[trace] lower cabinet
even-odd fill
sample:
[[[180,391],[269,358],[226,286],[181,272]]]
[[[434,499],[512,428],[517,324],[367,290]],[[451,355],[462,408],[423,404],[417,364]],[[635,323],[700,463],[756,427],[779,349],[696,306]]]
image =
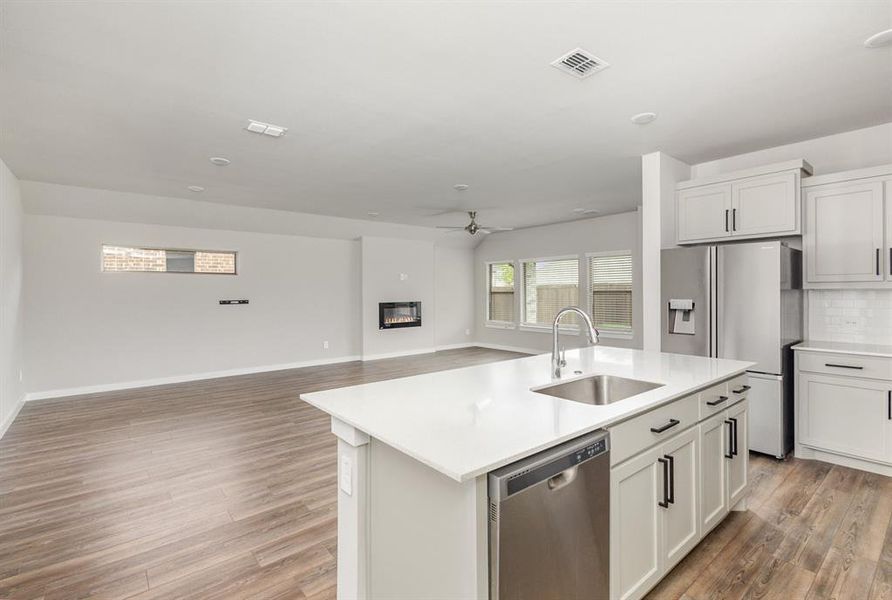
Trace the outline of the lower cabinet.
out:
[[[892,382],[845,376],[800,372],[797,383],[798,407],[798,442],[809,447],[863,459],[892,463]]]
[[[612,467],[610,487],[611,517],[610,526],[611,600],[625,600],[641,598],[678,562],[694,548],[706,533],[722,520],[746,492],[748,459],[747,428],[747,399],[736,404]]]
[[[652,587],[668,569],[679,561],[699,542],[698,505],[698,432],[695,426],[663,444],[613,469],[611,476],[611,548],[619,548],[619,553],[611,553],[611,581],[617,598],[639,597]]]

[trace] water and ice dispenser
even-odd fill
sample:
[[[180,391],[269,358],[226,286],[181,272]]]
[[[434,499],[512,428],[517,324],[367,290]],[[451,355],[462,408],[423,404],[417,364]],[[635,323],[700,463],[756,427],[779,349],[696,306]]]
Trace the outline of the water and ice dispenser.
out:
[[[695,335],[694,313],[695,307],[695,302],[691,299],[670,299],[668,308],[669,312],[669,333],[676,334]]]

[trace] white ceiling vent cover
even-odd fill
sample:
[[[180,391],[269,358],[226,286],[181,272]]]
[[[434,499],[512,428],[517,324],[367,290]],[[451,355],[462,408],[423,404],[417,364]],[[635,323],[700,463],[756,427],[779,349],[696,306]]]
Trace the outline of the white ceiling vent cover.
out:
[[[580,48],[576,48],[555,60],[550,64],[554,67],[577,78],[582,79],[608,67],[609,63]]]

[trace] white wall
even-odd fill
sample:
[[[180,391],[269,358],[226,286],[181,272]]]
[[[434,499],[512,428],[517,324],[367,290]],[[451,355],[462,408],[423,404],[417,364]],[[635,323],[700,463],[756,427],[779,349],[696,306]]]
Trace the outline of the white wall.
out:
[[[29,399],[242,372],[360,358],[364,353],[363,281],[384,281],[384,272],[396,271],[396,286],[385,295],[400,292],[399,272],[408,272],[410,284],[423,286],[424,317],[423,340],[395,334],[380,345],[370,342],[369,354],[402,353],[471,341],[457,334],[472,326],[471,303],[459,310],[451,304],[473,287],[472,248],[434,246],[437,232],[421,228],[369,223],[369,231],[410,236],[402,239],[370,237],[380,260],[369,260],[368,277],[362,278],[363,257],[360,239],[317,237],[325,230],[314,229],[315,237],[275,234],[282,212],[249,208],[241,227],[263,231],[225,230],[226,214],[199,202],[189,223],[208,226],[187,227],[39,214],[25,215],[25,321],[29,331],[24,349]],[[103,243],[238,250],[239,276],[100,272],[100,248]],[[153,196],[126,195],[123,202],[132,204],[126,218],[152,211]],[[106,201],[107,191],[94,190],[101,202],[82,188],[72,188],[72,203],[90,206]],[[52,207],[65,186],[25,185],[53,198]],[[336,237],[353,233],[354,223],[337,223],[330,228]],[[219,306],[219,298],[248,298],[247,306]],[[377,299],[371,341],[386,333],[377,330]],[[285,221],[286,231],[302,231],[297,220]],[[190,210],[177,202],[172,217]],[[393,260],[420,261],[411,267]],[[426,234],[431,239],[412,239]],[[446,301],[437,302],[441,291]]]
[[[692,166],[692,179],[789,160],[804,158],[814,167],[814,175],[819,175],[860,168],[892,163],[892,123],[886,123],[881,125],[808,140],[697,164]]]
[[[362,237],[361,242],[362,286],[362,356],[366,360],[407,353],[434,351],[436,344],[435,328],[435,312],[434,242],[372,237]],[[420,301],[422,310],[422,327],[379,330],[378,303],[397,301]]]
[[[631,339],[601,338],[601,344],[628,347],[641,347],[641,273],[639,227],[639,212],[630,212],[620,214],[488,235],[475,250],[475,339],[479,343],[543,352],[550,351],[551,332],[500,329],[487,327],[485,323],[486,279],[485,263],[489,261],[512,260],[565,255],[616,250],[631,250],[633,258],[633,335]],[[561,335],[568,348],[586,343],[585,336]],[[582,262],[580,273],[580,287],[587,285],[587,272]]]
[[[475,317],[474,284],[474,249],[435,246],[436,343],[438,347],[464,345],[472,342]]]
[[[0,437],[6,431],[21,406],[24,392],[19,373],[24,369],[23,334],[24,325],[22,295],[23,267],[23,213],[18,180],[0,159]]]

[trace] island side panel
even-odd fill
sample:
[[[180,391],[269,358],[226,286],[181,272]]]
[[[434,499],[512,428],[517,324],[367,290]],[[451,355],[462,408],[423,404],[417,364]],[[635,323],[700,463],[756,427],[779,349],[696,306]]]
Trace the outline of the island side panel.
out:
[[[338,509],[337,582],[337,595],[339,600],[364,600],[368,599],[368,545],[367,541],[368,523],[368,472],[369,436],[332,416],[332,431],[338,438]]]
[[[488,599],[487,493],[485,475],[461,484],[377,440],[372,437],[369,447],[369,538],[369,598],[387,598],[391,600],[440,600],[444,598]]]

